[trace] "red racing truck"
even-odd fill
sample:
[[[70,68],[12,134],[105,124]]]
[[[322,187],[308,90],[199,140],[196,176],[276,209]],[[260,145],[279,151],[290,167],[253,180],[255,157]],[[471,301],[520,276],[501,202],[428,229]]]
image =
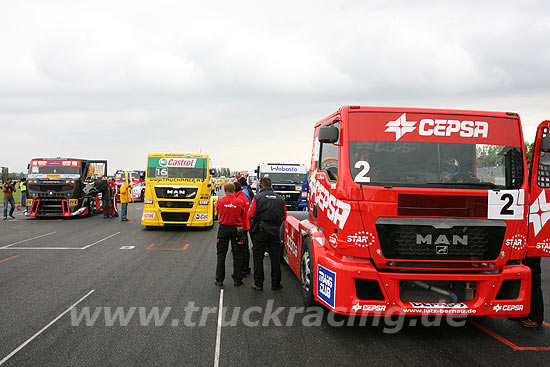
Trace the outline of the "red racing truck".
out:
[[[538,128],[530,170],[528,170],[520,119],[516,113],[427,109],[345,106],[315,124],[311,164],[308,218],[301,221],[289,216],[284,225],[284,257],[301,282],[304,302],[307,306],[317,301],[337,313],[359,315],[417,314],[519,316],[528,314],[530,305],[531,270],[520,262],[526,257],[550,256],[550,192],[550,153],[550,142],[547,136],[550,121],[543,122]]]

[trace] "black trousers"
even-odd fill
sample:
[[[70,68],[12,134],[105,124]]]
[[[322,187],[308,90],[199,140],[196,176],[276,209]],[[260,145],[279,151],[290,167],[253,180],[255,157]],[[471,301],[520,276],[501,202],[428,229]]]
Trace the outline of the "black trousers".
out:
[[[531,269],[531,298],[529,319],[538,323],[542,323],[544,320],[544,310],[543,295],[541,287],[541,257],[528,257],[523,260],[523,264],[527,266]]]
[[[278,286],[281,281],[281,270],[280,265],[281,249],[280,238],[278,234],[276,235],[269,234],[262,231],[259,231],[252,234],[253,248],[254,272],[254,281],[256,286],[263,287],[264,277],[264,270],[263,265],[264,257],[264,253],[268,251],[271,264],[271,280],[272,286]]]
[[[217,258],[216,277],[216,281],[223,282],[225,278],[225,261],[229,246],[229,242],[231,242],[231,249],[233,257],[233,272],[232,276],[234,281],[237,282],[242,280],[242,276],[244,259],[244,245],[238,243],[237,232],[237,227],[220,224],[219,226],[217,238]]]
[[[243,270],[243,274],[250,274],[251,269],[250,268],[250,252],[248,234],[249,231],[245,231],[243,235],[244,239],[244,259]]]
[[[103,212],[104,216],[110,216],[112,213],[112,200],[110,199],[108,200],[103,200]]]

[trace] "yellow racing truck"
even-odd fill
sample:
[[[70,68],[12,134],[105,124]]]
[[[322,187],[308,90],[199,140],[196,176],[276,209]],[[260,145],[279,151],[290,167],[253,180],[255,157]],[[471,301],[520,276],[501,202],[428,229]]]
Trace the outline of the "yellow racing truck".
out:
[[[144,209],[141,223],[145,228],[172,225],[199,227],[212,227],[216,214],[216,205],[217,197],[211,195],[210,176],[216,173],[211,167],[211,162],[209,156],[205,154],[187,153],[170,153],[149,153],[147,160],[147,166],[145,182],[145,188]]]

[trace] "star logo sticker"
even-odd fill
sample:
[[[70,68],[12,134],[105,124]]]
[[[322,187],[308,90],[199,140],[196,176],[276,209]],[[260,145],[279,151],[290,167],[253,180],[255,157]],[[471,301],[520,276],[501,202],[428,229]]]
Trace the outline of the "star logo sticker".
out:
[[[406,121],[406,113],[403,113],[397,120],[393,121],[389,121],[385,126],[387,127],[385,132],[394,132],[396,135],[395,140],[398,141],[403,135],[407,133],[412,132],[416,129],[416,121]]]
[[[502,306],[499,304],[497,304],[497,305],[493,307],[493,310],[496,312],[500,312],[498,311],[502,310]]]
[[[544,189],[535,201],[530,207],[529,214],[529,222],[533,224],[534,231],[535,237],[550,219],[550,203],[547,203]]]
[[[356,312],[360,309],[361,309],[361,307],[359,303],[358,303],[356,304],[352,307],[352,309],[355,313]]]

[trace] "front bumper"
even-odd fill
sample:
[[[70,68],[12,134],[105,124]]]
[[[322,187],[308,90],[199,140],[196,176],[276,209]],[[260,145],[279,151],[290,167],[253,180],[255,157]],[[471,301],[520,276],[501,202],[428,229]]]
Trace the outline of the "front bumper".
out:
[[[386,316],[395,314],[412,315],[477,315],[500,316],[523,316],[529,314],[530,298],[530,269],[522,265],[507,266],[498,273],[413,273],[379,272],[367,259],[349,258],[339,259],[325,252],[316,256],[313,271],[315,299],[337,313],[351,315],[361,315]],[[464,281],[476,283],[476,291],[471,300],[453,303],[413,302],[402,301],[400,293],[400,283],[403,280],[434,281]],[[513,299],[496,299],[504,281],[519,280],[521,284],[518,297]],[[368,280],[372,284],[378,284],[381,296],[374,299],[368,299],[363,295],[361,299],[358,295],[358,284],[357,280]]]

